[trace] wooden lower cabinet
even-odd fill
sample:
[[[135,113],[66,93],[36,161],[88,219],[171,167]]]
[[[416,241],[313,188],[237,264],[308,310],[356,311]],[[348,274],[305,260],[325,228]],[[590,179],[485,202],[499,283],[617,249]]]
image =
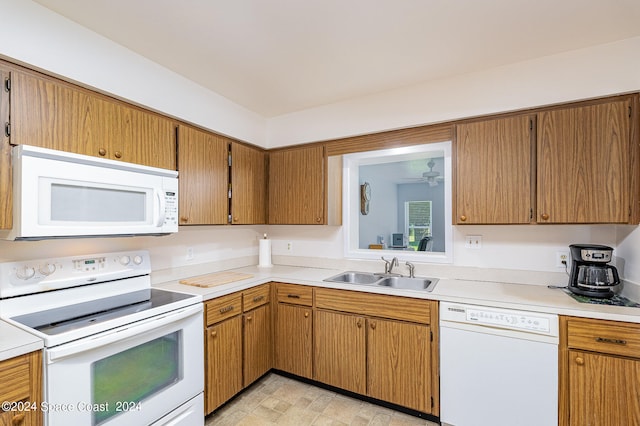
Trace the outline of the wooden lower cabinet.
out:
[[[0,402],[22,403],[36,409],[17,411],[4,411],[0,408],[0,426],[15,426],[19,425],[30,426],[42,425],[42,414],[40,410],[42,390],[42,355],[40,351],[19,356],[0,362]],[[20,408],[19,404],[16,408]]]
[[[243,386],[247,387],[271,369],[273,365],[271,314],[270,304],[267,304],[245,313],[243,316],[244,327],[243,336],[244,347],[243,362]]]
[[[366,354],[366,318],[362,316],[322,310],[315,310],[314,315],[314,380],[343,389],[361,394],[366,394],[367,385]]]
[[[560,425],[581,426],[632,426],[640,424],[640,324],[569,317],[561,317],[560,364]]]
[[[206,391],[205,412],[209,413],[217,408],[243,389],[242,364],[242,317],[238,315],[207,328],[206,333]]]
[[[392,296],[322,288],[315,288],[314,335],[314,380],[421,412],[438,415],[437,398],[439,384],[437,359],[438,353],[437,332],[433,334],[430,324],[437,323],[437,302]]]
[[[278,303],[277,307],[275,333],[275,367],[280,370],[294,374],[306,378],[312,378],[313,365],[312,364],[312,324],[313,320],[311,307]]]

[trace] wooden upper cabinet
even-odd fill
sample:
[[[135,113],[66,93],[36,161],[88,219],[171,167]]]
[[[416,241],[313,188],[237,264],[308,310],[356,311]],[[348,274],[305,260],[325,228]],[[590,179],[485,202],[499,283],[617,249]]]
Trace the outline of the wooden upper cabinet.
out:
[[[269,152],[269,201],[268,224],[326,224],[325,193],[325,176],[326,164],[323,145],[314,145],[313,146],[285,149]]]
[[[630,140],[630,122],[631,100],[627,98],[584,106],[544,111],[538,114],[537,177],[537,223],[626,223],[630,221],[631,204],[630,199],[632,172],[630,159],[634,157]]]
[[[230,212],[232,224],[266,224],[266,156],[265,151],[235,142],[231,142],[231,185],[232,191]]]
[[[530,222],[533,205],[532,150],[535,142],[533,127],[535,116],[524,115],[519,116],[460,124],[456,126],[456,223],[461,224],[521,224]]]
[[[55,79],[21,71],[14,71],[11,77],[11,141],[13,145],[24,144],[117,160],[174,170],[176,166],[175,155],[175,127],[171,119],[137,108],[104,96]]]
[[[179,181],[179,225],[224,224],[228,223],[228,168],[228,141],[223,137],[187,126],[180,125],[178,129],[178,159]]]
[[[11,149],[10,140],[5,127],[9,124],[10,98],[10,93],[6,85],[10,75],[9,70],[0,67],[0,82],[2,85],[0,88],[0,123],[2,127],[0,138],[0,199],[3,200],[0,206],[0,229],[12,229],[12,210],[13,206],[12,199],[12,182]]]

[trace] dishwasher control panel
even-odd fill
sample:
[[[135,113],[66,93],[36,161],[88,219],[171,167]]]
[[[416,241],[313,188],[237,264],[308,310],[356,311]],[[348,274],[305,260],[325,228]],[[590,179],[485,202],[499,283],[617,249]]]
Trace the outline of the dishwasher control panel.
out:
[[[522,313],[512,313],[498,312],[490,310],[478,309],[466,309],[466,317],[469,322],[493,326],[502,326],[514,329],[535,331],[548,333],[550,330],[550,322],[548,318],[540,317],[534,315]]]
[[[552,337],[558,337],[558,316],[554,314],[501,308],[486,306],[446,302],[440,302],[440,318],[441,324],[460,324],[466,327],[484,327],[497,329],[512,330],[516,332],[530,333]]]

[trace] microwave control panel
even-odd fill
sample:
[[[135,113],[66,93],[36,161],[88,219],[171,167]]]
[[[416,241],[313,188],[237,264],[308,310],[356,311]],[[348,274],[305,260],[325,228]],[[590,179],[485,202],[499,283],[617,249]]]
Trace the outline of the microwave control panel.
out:
[[[176,191],[165,191],[165,214],[164,225],[178,226],[178,199]]]

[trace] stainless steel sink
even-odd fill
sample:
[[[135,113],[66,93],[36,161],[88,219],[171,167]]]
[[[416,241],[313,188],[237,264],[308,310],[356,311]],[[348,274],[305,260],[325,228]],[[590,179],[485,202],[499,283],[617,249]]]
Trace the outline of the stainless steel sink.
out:
[[[423,278],[419,277],[385,277],[377,283],[377,285],[390,287],[395,288],[413,290],[420,290],[431,291],[435,285],[438,279]]]
[[[324,281],[344,283],[361,284],[373,284],[379,281],[383,278],[381,275],[377,274],[362,272],[351,271],[347,271],[326,279]]]
[[[432,291],[438,280],[433,278],[417,277],[392,276],[381,274],[353,271],[347,271],[323,280],[329,282],[341,283],[360,284],[386,286],[386,287],[411,290]]]

